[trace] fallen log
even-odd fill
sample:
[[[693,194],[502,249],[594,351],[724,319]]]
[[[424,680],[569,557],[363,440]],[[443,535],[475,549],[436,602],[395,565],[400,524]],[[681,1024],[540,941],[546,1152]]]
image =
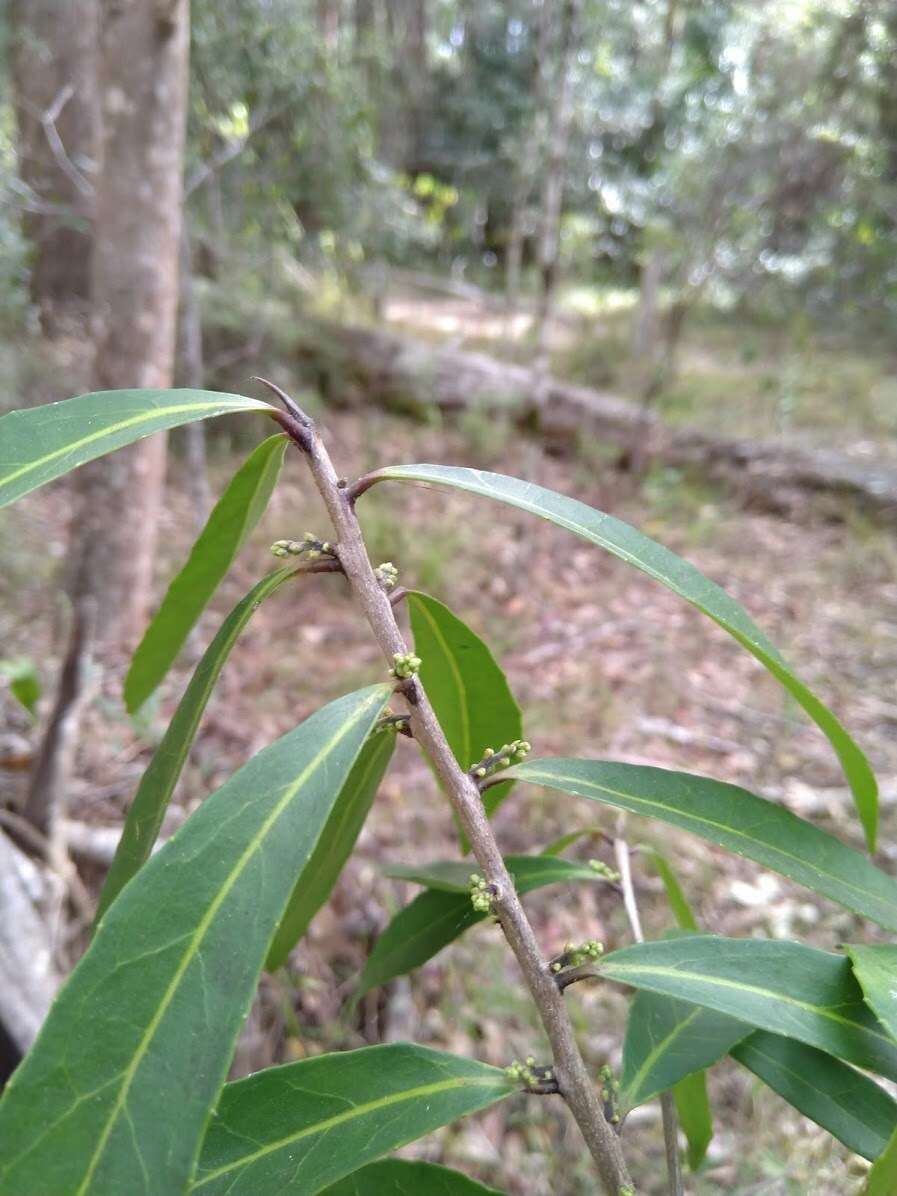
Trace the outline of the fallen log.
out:
[[[791,515],[812,495],[845,499],[882,522],[897,523],[897,467],[876,460],[854,457],[834,451],[799,448],[773,442],[736,440],[687,429],[673,429],[656,415],[616,396],[540,376],[533,370],[448,346],[432,345],[384,331],[315,321],[306,323],[296,332],[296,350],[304,375],[336,406],[361,407],[373,403],[389,410],[419,415],[434,407],[448,413],[476,409],[497,413],[538,435],[549,451],[570,451],[590,440],[609,443],[628,453],[637,447],[640,460],[694,468],[731,487],[748,502]]]

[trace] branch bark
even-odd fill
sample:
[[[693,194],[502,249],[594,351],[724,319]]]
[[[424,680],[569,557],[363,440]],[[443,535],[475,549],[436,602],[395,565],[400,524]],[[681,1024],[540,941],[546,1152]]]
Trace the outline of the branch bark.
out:
[[[621,1196],[631,1185],[618,1136],[605,1119],[598,1096],[580,1053],[564,1001],[551,974],[504,863],[474,780],[459,767],[421,684],[415,676],[403,684],[413,736],[430,759],[473,850],[479,869],[493,893],[493,909],[520,967],[550,1043],[559,1090],[581,1130],[608,1196]],[[339,480],[326,447],[312,422],[290,403],[291,414],[280,417],[282,425],[305,456],[336,532],[338,559],[387,662],[408,651],[388,596],[377,582],[347,485]]]

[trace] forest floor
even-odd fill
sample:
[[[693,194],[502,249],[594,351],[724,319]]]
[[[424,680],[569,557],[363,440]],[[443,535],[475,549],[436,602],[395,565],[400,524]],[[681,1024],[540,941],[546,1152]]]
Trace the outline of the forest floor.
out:
[[[759,666],[713,624],[646,577],[557,530],[504,507],[489,510],[471,496],[379,485],[358,504],[373,558],[397,563],[403,583],[430,591],[447,602],[491,644],[524,711],[525,731],[537,753],[599,756],[682,768],[738,783],[782,802],[858,847],[862,844],[849,797],[827,742]],[[897,871],[897,544],[885,532],[856,517],[796,524],[736,506],[725,494],[669,470],[656,470],[636,485],[600,465],[600,455],[561,459],[479,417],[419,425],[376,412],[365,417],[321,412],[338,468],[349,477],[390,461],[443,461],[501,470],[571,494],[637,525],[689,559],[730,591],[851,729],[872,760],[883,786],[882,866]],[[451,816],[413,744],[402,740],[355,857],[286,971],[265,980],[239,1049],[236,1071],[384,1037],[412,1038],[499,1064],[540,1052],[540,1037],[514,965],[495,928],[481,924],[414,975],[348,1011],[354,980],[374,937],[416,890],[383,877],[383,867],[457,855]],[[339,578],[322,577],[282,590],[257,612],[222,675],[179,789],[171,826],[246,759],[332,696],[382,677],[383,665]],[[291,458],[271,508],[217,597],[185,657],[137,720],[124,716],[118,679],[108,674],[87,713],[72,795],[73,815],[96,825],[117,825],[195,661],[222,615],[271,564],[266,545],[309,528],[326,533],[326,519],[297,458]],[[857,1187],[858,1162],[729,1060],[714,1068],[710,1081],[717,1130],[706,1167],[688,1183],[693,1196],[751,1193],[755,1196],[841,1196]],[[875,934],[855,918],[800,888],[686,836],[632,818],[626,834],[635,843],[659,846],[672,859],[703,928],[724,934],[799,937],[825,948]],[[412,1153],[462,1167],[515,1196],[582,1196],[594,1190],[574,1131],[554,1100],[522,1097],[428,1139]],[[63,614],[53,588],[64,561],[68,502],[62,486],[33,495],[0,521],[0,642],[5,656],[30,656],[50,678]],[[506,853],[535,851],[576,827],[616,828],[613,813],[568,797],[518,787],[496,816],[496,831]],[[610,889],[599,887],[535,892],[526,901],[543,945],[596,937],[610,948],[628,941],[625,918]],[[624,994],[595,983],[571,990],[570,1002],[591,1066],[618,1061],[625,1015]],[[640,1193],[662,1193],[662,1141],[656,1104],[632,1113],[624,1132]],[[193,524],[181,467],[174,459],[159,567],[160,590],[187,553]],[[659,882],[640,866],[635,880],[649,938],[671,925]],[[35,737],[24,716],[0,693],[0,723],[25,740]],[[236,461],[213,440],[213,475],[219,490]],[[0,796],[15,796],[23,775],[0,765]],[[572,857],[603,854],[595,839],[570,847]]]

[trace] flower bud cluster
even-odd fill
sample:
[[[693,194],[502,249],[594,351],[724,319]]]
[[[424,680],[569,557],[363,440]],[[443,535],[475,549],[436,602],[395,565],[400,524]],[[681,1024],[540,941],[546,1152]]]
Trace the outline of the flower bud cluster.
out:
[[[375,570],[375,575],[378,582],[382,589],[387,592],[391,591],[397,583],[399,574],[395,565],[391,562],[386,561],[379,565]]]
[[[604,954],[604,944],[596,940],[589,940],[579,945],[570,942],[565,944],[564,951],[551,962],[550,969],[556,975],[566,968],[574,968],[590,961],[597,961]]]
[[[504,1070],[512,1081],[521,1082],[528,1088],[537,1088],[552,1084],[555,1078],[552,1068],[548,1066],[537,1066],[534,1056],[528,1056],[523,1063],[513,1060],[511,1065]]]
[[[403,714],[396,715],[388,711],[387,714],[380,718],[375,725],[374,732],[379,733],[389,731],[401,735],[411,736],[409,715]]]
[[[272,545],[270,550],[275,557],[284,558],[291,556],[300,556],[309,561],[313,561],[325,556],[335,556],[333,545],[329,542],[321,540],[311,532],[304,532],[302,540],[278,540]]]
[[[525,740],[515,740],[508,744],[504,744],[497,752],[489,746],[485,749],[482,759],[470,769],[470,775],[477,780],[482,780],[502,770],[522,761],[531,750],[531,744]]]
[[[619,1105],[619,1083],[609,1065],[605,1064],[600,1068],[599,1075],[601,1086],[600,1094],[604,1105],[605,1118],[610,1123],[616,1125],[620,1122]]]
[[[477,913],[488,914],[492,909],[492,896],[491,887],[482,876],[476,873],[472,873],[469,878],[470,884],[470,898],[473,908]]]
[[[620,879],[620,874],[603,861],[594,858],[588,860],[588,867],[598,876],[612,882],[618,882]]]
[[[389,671],[389,675],[398,679],[407,679],[415,676],[418,672],[422,662],[420,658],[412,653],[401,654],[400,652],[393,655],[393,666]]]

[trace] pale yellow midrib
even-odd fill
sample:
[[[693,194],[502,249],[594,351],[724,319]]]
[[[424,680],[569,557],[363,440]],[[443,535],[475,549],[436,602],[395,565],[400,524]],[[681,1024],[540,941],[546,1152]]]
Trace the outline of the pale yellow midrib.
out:
[[[356,714],[319,752],[290,786],[247,846],[201,920],[168,987],[135,1052],[132,1061],[122,1076],[123,1083],[89,1163],[88,1169],[74,1196],[85,1196],[115,1123],[126,1100],[132,1082],[159,1025],[173,998],[183,976],[196,954],[214,917],[246,865],[284,809],[309,777],[363,716],[371,704],[378,699],[375,694]]]
[[[420,601],[417,606],[430,626],[431,632],[443,651],[459,694],[459,707],[462,723],[463,749],[462,767],[467,767],[474,763],[469,713],[467,702],[467,690],[461,673],[454,657],[441,630],[424,604]]]
[[[652,1065],[669,1043],[676,1040],[702,1011],[701,1007],[696,1009],[680,1022],[658,1043],[652,1049],[647,1056],[642,1066],[638,1071],[632,1081],[627,1087],[627,1091],[637,1091],[644,1077],[649,1071]]]
[[[25,464],[4,477],[0,478],[0,487],[7,486],[26,474],[63,456],[105,437],[127,428],[158,417],[188,411],[202,411],[223,406],[226,409],[232,406],[240,409],[235,403],[212,402],[180,404],[162,408],[156,408],[148,412],[143,412],[108,426],[64,446],[34,461]]]
[[[896,1045],[890,1036],[862,1023],[836,1014],[835,1007],[819,1006],[803,1001],[781,992],[711,974],[652,964],[637,964],[621,962],[612,965],[611,969],[603,968],[604,973],[619,982],[626,983],[626,974],[645,974],[661,977],[701,981],[709,987],[717,987],[755,994],[774,999],[782,1003],[827,1019],[877,1039],[892,1047]],[[677,994],[663,993],[676,999],[687,1001],[691,998]],[[719,1010],[736,1019],[738,1015]],[[611,974],[615,968],[617,975]]]
[[[595,794],[604,794],[642,805],[651,809],[669,811],[674,808],[662,801],[615,789],[608,785],[589,780],[557,773],[540,772],[533,769],[523,779],[553,787],[559,782],[594,790]],[[847,890],[876,902],[880,900],[875,893],[842,876],[830,872],[776,845],[767,843],[769,850],[808,869],[821,878],[826,878]],[[683,819],[712,828],[751,843],[764,843],[764,841],[743,831],[702,815],[677,810]]]
[[[355,1105],[350,1109],[297,1131],[262,1147],[207,1174],[190,1189],[194,1191],[222,1175],[249,1165],[258,1159],[312,1135],[325,1132],[357,1117],[365,1116],[380,1109],[411,1100],[461,1088],[474,1087],[498,1087],[494,1078],[459,1077],[454,1079],[441,1081],[381,1097],[361,1105]]]

